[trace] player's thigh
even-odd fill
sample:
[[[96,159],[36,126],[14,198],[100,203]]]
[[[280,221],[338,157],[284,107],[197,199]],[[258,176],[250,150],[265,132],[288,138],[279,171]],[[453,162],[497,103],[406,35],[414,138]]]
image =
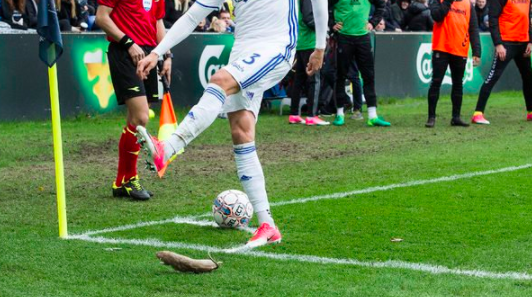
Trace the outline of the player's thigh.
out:
[[[246,58],[242,58],[232,62],[224,68],[233,76],[240,86],[240,91],[237,93],[228,97],[224,106],[224,112],[229,113],[241,110],[247,110],[251,111],[257,120],[262,100],[265,91],[278,84],[286,75],[291,68],[291,66],[284,58],[281,54],[275,55],[258,53],[255,55],[250,55]]]

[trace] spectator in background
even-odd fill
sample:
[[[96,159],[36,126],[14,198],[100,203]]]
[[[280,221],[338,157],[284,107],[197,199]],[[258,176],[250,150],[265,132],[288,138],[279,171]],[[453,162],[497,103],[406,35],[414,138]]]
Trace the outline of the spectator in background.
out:
[[[358,1],[344,0],[333,0],[328,3],[333,9],[334,16],[330,19],[334,22],[333,31],[337,32],[338,49],[337,54],[337,64],[336,97],[337,113],[333,125],[340,126],[345,124],[344,106],[349,100],[345,90],[345,84],[350,66],[354,60],[362,76],[364,94],[368,108],[368,126],[390,126],[390,123],[377,116],[377,96],[375,90],[375,69],[373,51],[369,31],[373,31],[382,19],[385,4],[383,0],[362,0]],[[371,4],[375,5],[375,11],[371,19],[368,20]]]
[[[227,32],[233,33],[235,28],[234,26],[234,22],[232,21],[230,12],[225,10],[221,10],[219,14],[218,19],[224,21],[226,24],[226,28]]]
[[[38,0],[26,0],[26,4],[25,6],[28,23],[28,28],[36,29],[37,28],[37,24]]]
[[[436,22],[433,29],[432,44],[432,70],[433,68],[432,80],[428,94],[428,119],[425,125],[428,128],[434,128],[436,117],[436,108],[439,97],[440,88],[448,68],[451,70],[452,90],[451,94],[452,108],[452,113],[451,126],[469,127],[469,124],[462,121],[460,116],[462,103],[463,89],[463,79],[466,67],[468,54],[471,42],[473,57],[473,65],[477,66],[480,61],[481,49],[479,33],[475,9],[470,0],[462,0],[458,1],[452,0],[437,0],[431,3],[430,9],[432,17]]]
[[[426,31],[432,31],[434,22],[431,16],[430,11],[428,5],[428,0],[415,0],[409,7],[406,12],[404,20],[405,26],[405,31],[415,31],[419,32]],[[440,1],[438,0],[432,0],[435,1]]]
[[[3,20],[9,24],[12,28],[26,30],[29,24],[29,19],[26,13],[26,0],[2,0],[1,7],[2,5],[2,10]]]
[[[400,22],[396,22],[393,16],[393,13],[390,2],[389,0],[385,0],[385,5],[384,9],[383,18],[384,23],[380,26],[379,27],[380,23],[376,26],[375,31],[384,32],[382,31],[401,32]]]
[[[392,5],[391,4],[392,16],[393,18],[397,24],[399,24],[400,28],[403,29],[404,27],[404,17],[407,10],[410,4],[410,0],[398,0],[397,2]]]
[[[383,32],[387,29],[386,24],[383,18],[375,28],[374,30],[377,32]]]
[[[207,31],[208,32],[219,33],[223,33],[227,32],[227,29],[226,22],[217,18],[218,17],[213,17],[209,28]]]
[[[487,0],[477,0],[475,7],[475,10],[478,21],[478,25],[480,29],[480,31],[485,32],[489,31],[489,26],[488,26],[486,21],[484,20],[487,20],[488,12]]]
[[[56,6],[57,14],[61,31],[65,31],[67,32],[71,31],[80,32],[80,21],[78,17],[81,13],[81,9],[79,3],[75,0],[56,0]]]
[[[167,29],[171,28],[174,23],[189,9],[191,3],[187,0],[165,0],[165,16],[163,20],[164,24]]]

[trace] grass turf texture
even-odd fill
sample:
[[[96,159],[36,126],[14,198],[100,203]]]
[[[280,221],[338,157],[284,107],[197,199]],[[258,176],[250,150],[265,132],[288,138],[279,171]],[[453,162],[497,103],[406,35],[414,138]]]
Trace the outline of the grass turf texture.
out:
[[[58,239],[51,123],[43,122],[0,123],[0,296],[248,296],[528,296],[532,295],[532,281],[479,278],[446,274],[438,275],[402,269],[317,264],[256,258],[245,255],[213,254],[216,259],[225,262],[219,270],[206,275],[180,274],[160,265],[154,252],[166,248],[104,244]],[[517,171],[351,196],[345,198],[273,207],[272,212],[284,236],[282,245],[260,248],[263,252],[354,259],[368,262],[394,260],[444,266],[452,268],[498,272],[514,271],[532,273],[531,263],[532,197],[529,193],[532,168]],[[499,93],[491,97],[487,117],[493,124],[489,126],[450,127],[450,105],[448,96],[442,96],[435,129],[425,129],[426,101],[410,99],[380,105],[379,113],[392,123],[392,128],[367,128],[363,122],[348,120],[345,127],[320,127],[288,126],[286,117],[262,114],[257,129],[258,152],[265,172],[270,200],[274,202],[372,187],[532,163],[529,150],[532,133],[532,123],[526,122],[522,96],[518,93]],[[63,120],[63,133],[69,232],[73,234],[146,221],[153,221],[208,212],[214,197],[223,190],[241,187],[236,177],[227,120],[218,120],[187,149],[186,153],[171,165],[164,181],[143,169],[139,170],[144,184],[157,195],[148,202],[142,203],[111,197],[111,185],[115,175],[118,138],[124,123],[122,113]],[[103,234],[106,238],[149,239],[183,242],[224,248],[244,243],[249,235],[242,232],[179,224],[166,224]],[[471,115],[477,98],[465,96],[463,112],[465,120]],[[173,250],[191,257],[206,258],[206,253],[192,250]],[[157,119],[147,126],[152,131],[157,131]],[[404,238],[403,242],[389,242],[392,237]],[[106,251],[110,247],[121,247],[119,251]]]

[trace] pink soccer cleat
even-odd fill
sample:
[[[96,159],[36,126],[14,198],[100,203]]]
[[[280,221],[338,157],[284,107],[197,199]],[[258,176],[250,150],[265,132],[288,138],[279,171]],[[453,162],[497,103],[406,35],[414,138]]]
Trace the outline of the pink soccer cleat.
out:
[[[289,118],[289,124],[305,124],[305,121],[301,116],[297,115],[290,115]]]
[[[307,117],[305,121],[306,125],[309,126],[315,126],[313,125],[319,126],[323,126],[330,125],[330,122],[325,121],[318,117],[319,116],[316,116],[312,117]]]
[[[484,113],[476,112],[475,113],[472,118],[471,122],[475,124],[479,124],[488,125],[491,123],[487,120],[486,120],[483,114]]]
[[[532,121],[532,112],[528,112],[530,113],[527,113],[527,117],[526,118],[527,121]]]
[[[267,223],[263,223],[254,233],[252,237],[245,246],[249,248],[254,248],[273,243],[280,243],[282,238],[281,234],[277,227],[272,227]]]
[[[165,173],[166,169],[168,165],[173,159],[165,160],[164,142],[160,141],[155,137],[151,136],[145,128],[141,126],[137,126],[137,134],[138,142],[141,146],[148,154],[149,158],[147,162],[151,170],[156,171],[161,179]]]

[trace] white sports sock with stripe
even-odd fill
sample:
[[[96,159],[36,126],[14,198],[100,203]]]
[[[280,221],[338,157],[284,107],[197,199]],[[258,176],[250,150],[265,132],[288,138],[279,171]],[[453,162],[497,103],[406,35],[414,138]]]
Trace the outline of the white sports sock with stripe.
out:
[[[176,130],[166,142],[172,149],[165,150],[165,159],[168,160],[173,155],[181,150],[213,123],[221,111],[226,98],[224,90],[215,84],[209,83],[198,103],[191,109],[186,117],[179,125]]]
[[[276,226],[270,212],[270,207],[265,187],[265,181],[263,171],[257,155],[255,144],[254,142],[247,143],[238,145],[234,145],[234,152],[237,169],[237,173],[243,188],[249,199],[259,220],[259,224],[266,223],[273,227]]]

